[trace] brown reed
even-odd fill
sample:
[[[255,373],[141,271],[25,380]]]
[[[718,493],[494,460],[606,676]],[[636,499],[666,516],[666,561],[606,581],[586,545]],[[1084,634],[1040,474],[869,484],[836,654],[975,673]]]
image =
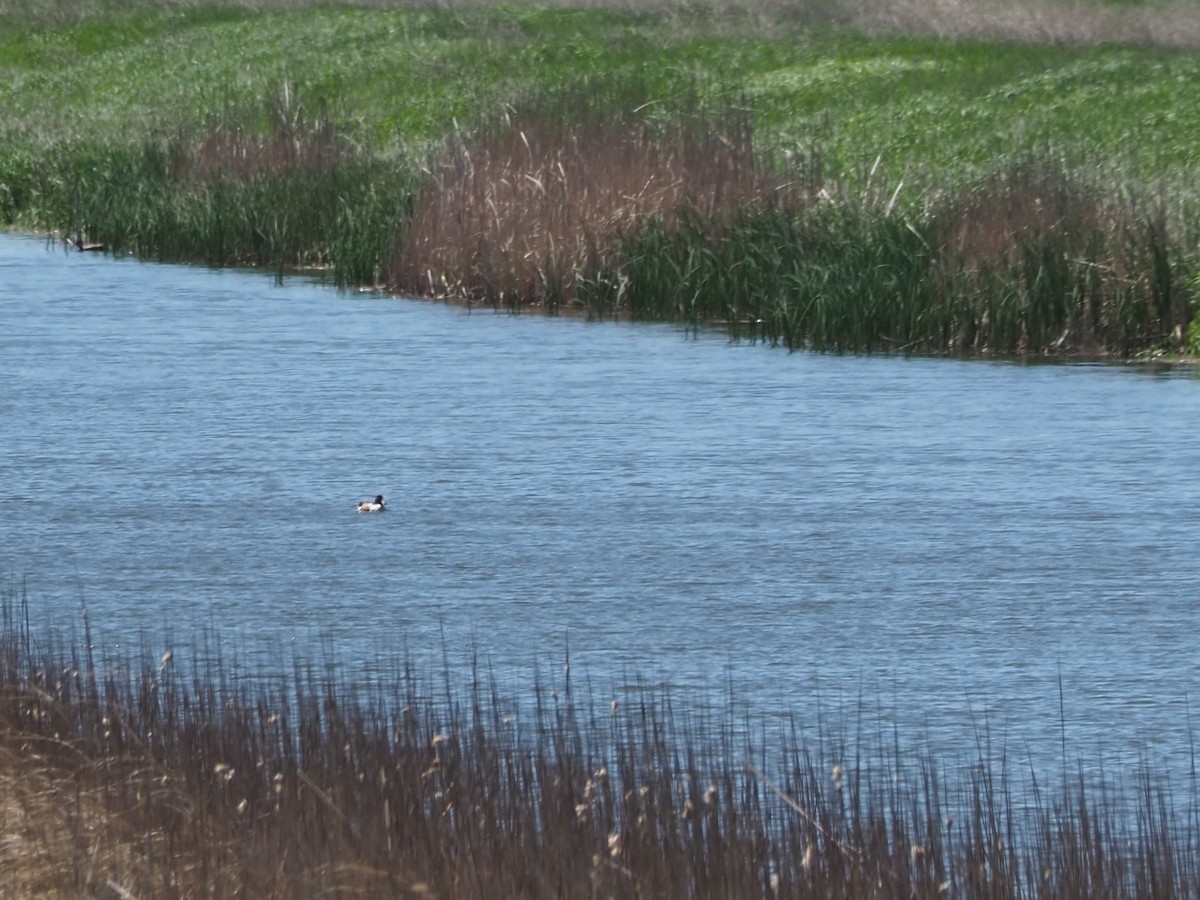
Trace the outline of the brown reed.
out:
[[[673,221],[681,212],[711,223],[770,204],[802,202],[810,185],[782,177],[755,151],[751,115],[733,105],[718,115],[700,113],[694,103],[667,123],[651,121],[649,106],[633,112],[612,111],[612,105],[585,95],[548,107],[535,104],[510,114],[470,141],[459,144],[431,172],[392,269],[391,287],[399,293],[445,298],[500,307],[537,306],[555,310],[569,302],[580,303],[581,285],[620,271],[619,236],[655,220]],[[562,114],[563,106],[575,110],[570,119]]]
[[[1190,242],[1179,222],[1170,223],[1161,201],[1146,208],[1103,195],[1095,186],[1067,176],[1051,165],[1028,162],[936,205],[929,215],[926,241],[940,249],[932,278],[942,296],[957,304],[961,329],[952,343],[953,352],[1068,352],[1083,356],[1132,355],[1151,346],[1183,352],[1186,332],[1193,315],[1187,279],[1193,264],[1187,247]]]
[[[329,116],[311,115],[294,100],[290,86],[285,82],[277,95],[271,99],[267,113],[268,127],[264,129],[247,115],[229,112],[209,122],[201,129],[181,127],[170,145],[171,176],[175,181],[201,183],[223,176],[245,181],[265,174],[280,177],[299,172],[327,176],[363,152],[337,132]]]
[[[815,746],[794,730],[768,729],[728,713],[681,710],[673,698],[640,686],[611,704],[574,691],[569,676],[553,688],[536,683],[526,705],[503,696],[495,680],[468,661],[460,679],[415,671],[404,663],[388,676],[357,683],[305,662],[233,678],[220,659],[201,653],[190,669],[173,658],[98,658],[86,631],[81,641],[37,638],[8,609],[0,635],[0,889],[5,896],[89,897],[798,898],[1144,898],[1197,896],[1200,853],[1194,825],[1163,785],[1143,772],[1123,792],[1083,779],[1029,789],[1014,780],[1004,759],[946,760],[821,726]]]

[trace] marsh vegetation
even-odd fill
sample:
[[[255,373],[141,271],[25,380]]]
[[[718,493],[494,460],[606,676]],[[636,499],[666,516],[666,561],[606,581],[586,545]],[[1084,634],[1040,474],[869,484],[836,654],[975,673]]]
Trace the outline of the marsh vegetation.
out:
[[[1021,760],[995,756],[984,732],[972,757],[940,759],[848,722],[825,723],[813,730],[691,710],[679,698],[648,688],[605,703],[573,690],[569,670],[513,696],[479,665],[458,675],[399,662],[391,673],[354,677],[301,661],[231,679],[220,659],[188,664],[166,655],[96,655],[87,633],[77,641],[36,636],[10,597],[0,647],[0,827],[0,872],[8,889],[27,896],[392,897],[961,897],[966,898],[1195,896],[1196,825],[1181,797],[1145,773],[1109,773],[1122,780],[1116,787],[1094,774],[1020,773]]]
[[[79,9],[10,1],[2,7],[0,222],[92,240],[149,258],[328,272],[334,281],[493,306],[724,325],[734,334],[796,349],[947,354],[1146,355],[1195,351],[1200,335],[1192,326],[1197,279],[1194,152],[1196,15],[1191,7],[1031,5],[999,13],[987,4],[918,10],[898,3],[793,8],[774,5],[497,7],[313,6],[303,3],[141,5]]]

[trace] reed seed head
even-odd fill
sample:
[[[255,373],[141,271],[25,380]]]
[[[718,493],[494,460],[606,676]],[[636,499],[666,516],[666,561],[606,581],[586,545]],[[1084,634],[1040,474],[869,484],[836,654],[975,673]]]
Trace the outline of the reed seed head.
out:
[[[620,833],[614,832],[609,834],[607,841],[610,855],[615,858],[621,853],[622,845],[622,839]]]

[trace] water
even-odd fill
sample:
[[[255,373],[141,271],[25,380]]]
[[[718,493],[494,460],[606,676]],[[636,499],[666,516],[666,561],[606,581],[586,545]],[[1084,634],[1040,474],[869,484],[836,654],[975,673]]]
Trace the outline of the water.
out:
[[[351,674],[396,658],[465,660],[476,651],[507,684],[557,679],[569,649],[573,673],[607,698],[637,682],[665,686],[698,704],[736,701],[766,716],[866,707],[944,752],[970,754],[982,724],[1015,753],[1048,760],[1067,752],[1153,762],[1186,773],[1191,743],[1189,700],[1200,683],[1198,577],[1200,542],[1200,382],[1191,371],[796,355],[660,327],[516,317],[333,290],[297,280],[278,288],[265,275],[146,264],[47,248],[44,240],[0,235],[0,573],[28,593],[34,627],[77,628],[83,606],[104,647],[169,648],[185,659],[206,631],[247,666],[285,654],[332,656]],[[382,492],[389,512],[361,516],[354,504]]]

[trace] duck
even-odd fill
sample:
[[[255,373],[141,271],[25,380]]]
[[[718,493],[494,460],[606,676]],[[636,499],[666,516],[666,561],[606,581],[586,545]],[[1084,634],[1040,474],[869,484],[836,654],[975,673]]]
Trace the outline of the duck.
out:
[[[357,504],[357,511],[362,512],[380,512],[385,511],[384,499],[382,495],[377,495],[373,501],[364,500]]]
[[[81,252],[104,252],[106,248],[103,243],[93,242],[85,242],[82,238],[77,236],[74,240],[73,243],[77,250]]]

